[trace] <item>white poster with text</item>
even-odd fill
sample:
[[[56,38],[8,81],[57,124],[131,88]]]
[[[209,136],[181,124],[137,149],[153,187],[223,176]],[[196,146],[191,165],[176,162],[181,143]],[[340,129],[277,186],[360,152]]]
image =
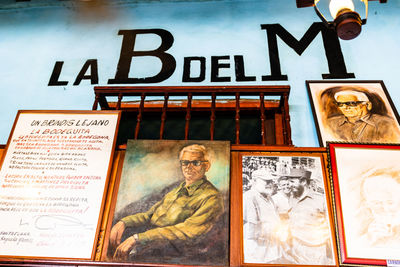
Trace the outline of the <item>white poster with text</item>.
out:
[[[0,173],[0,218],[4,218],[0,221],[0,256],[15,256],[52,258],[93,259],[97,235],[101,219],[101,213],[105,199],[107,182],[111,167],[117,129],[119,122],[120,113],[116,111],[19,111],[3,157]]]

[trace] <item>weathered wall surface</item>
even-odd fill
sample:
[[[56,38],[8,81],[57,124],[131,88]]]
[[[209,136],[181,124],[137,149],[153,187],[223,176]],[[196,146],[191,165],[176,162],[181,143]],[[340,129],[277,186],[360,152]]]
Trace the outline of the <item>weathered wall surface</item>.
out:
[[[33,0],[29,3],[19,3],[9,0],[0,5],[0,130],[0,144],[6,144],[17,109],[91,109],[94,98],[93,86],[110,84],[137,85],[291,85],[290,108],[293,141],[296,146],[318,146],[317,135],[305,84],[305,80],[322,80],[324,74],[352,80],[383,80],[396,107],[400,105],[400,77],[399,54],[400,3],[395,0],[382,5],[375,1],[370,3],[368,21],[359,37],[350,41],[336,41],[330,36],[324,44],[318,18],[312,8],[297,9],[294,0],[269,1],[222,0],[218,1],[108,1],[98,6],[85,6],[84,2],[56,1]],[[317,34],[307,38],[302,49],[299,41],[309,29],[315,29]],[[277,50],[273,50],[267,43],[277,36]],[[235,70],[238,63],[244,67],[244,74],[240,75]],[[284,33],[292,35],[294,39],[281,40]],[[146,56],[137,57],[136,51],[145,51]],[[121,57],[121,51],[128,52]],[[273,60],[278,56],[279,62]]]

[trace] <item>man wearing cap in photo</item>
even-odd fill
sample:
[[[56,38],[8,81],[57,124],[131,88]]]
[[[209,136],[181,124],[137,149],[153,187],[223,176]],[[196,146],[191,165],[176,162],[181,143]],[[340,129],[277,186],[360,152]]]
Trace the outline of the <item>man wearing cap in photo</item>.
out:
[[[336,105],[341,114],[328,118],[327,122],[328,126],[336,137],[342,139],[339,141],[368,142],[396,142],[400,141],[400,134],[399,130],[396,126],[396,122],[388,116],[374,112],[379,107],[374,107],[366,93],[355,87],[346,87],[346,89],[336,92],[334,95]],[[376,105],[384,105],[383,103],[375,101]]]
[[[292,193],[290,201],[292,207],[289,213],[290,245],[291,248],[288,253],[288,257],[295,263],[300,264],[334,264],[332,256],[332,251],[330,241],[330,233],[326,207],[325,204],[325,199],[323,195],[310,189],[311,176],[311,172],[303,169],[291,169],[287,176],[291,185]]]
[[[244,193],[243,199],[244,241],[244,257],[246,262],[253,263],[270,263],[279,258],[280,257],[279,246],[277,239],[275,235],[276,229],[279,225],[280,221],[278,214],[276,213],[275,206],[271,197],[276,192],[276,186],[274,182],[275,178],[269,170],[265,169],[259,169],[252,172],[251,176],[253,183],[251,189]]]

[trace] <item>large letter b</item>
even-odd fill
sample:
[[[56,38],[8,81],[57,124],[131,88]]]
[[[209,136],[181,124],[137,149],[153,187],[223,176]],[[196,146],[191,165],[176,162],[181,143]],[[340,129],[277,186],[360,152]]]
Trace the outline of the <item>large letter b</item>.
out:
[[[161,82],[169,78],[174,73],[176,66],[176,62],[173,56],[165,52],[172,46],[174,39],[171,33],[162,29],[143,29],[141,30],[120,30],[118,34],[123,35],[123,39],[120,56],[115,77],[108,80],[108,84],[125,84],[148,83],[156,83]],[[141,78],[130,78],[129,75],[132,59],[134,57],[142,57],[145,56],[151,56],[159,58],[161,60],[162,66],[160,71],[156,76]],[[139,34],[155,34],[161,37],[161,44],[156,50],[140,51],[134,51],[136,36]]]

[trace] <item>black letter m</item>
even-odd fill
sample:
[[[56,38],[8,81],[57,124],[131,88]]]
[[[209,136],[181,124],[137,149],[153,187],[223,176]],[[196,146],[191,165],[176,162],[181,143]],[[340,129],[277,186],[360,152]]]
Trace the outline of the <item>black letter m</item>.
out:
[[[271,75],[262,76],[262,81],[281,80],[288,80],[287,75],[282,75],[280,67],[279,52],[278,53],[277,36],[278,36],[299,55],[301,55],[318,34],[320,31],[322,34],[323,42],[325,50],[325,54],[328,62],[329,74],[322,74],[323,79],[351,78],[355,78],[354,73],[347,73],[346,67],[341,49],[339,40],[335,32],[325,27],[323,23],[317,22],[311,25],[300,41],[295,38],[285,29],[279,24],[262,24],[260,29],[265,29],[267,33],[270,61]]]

